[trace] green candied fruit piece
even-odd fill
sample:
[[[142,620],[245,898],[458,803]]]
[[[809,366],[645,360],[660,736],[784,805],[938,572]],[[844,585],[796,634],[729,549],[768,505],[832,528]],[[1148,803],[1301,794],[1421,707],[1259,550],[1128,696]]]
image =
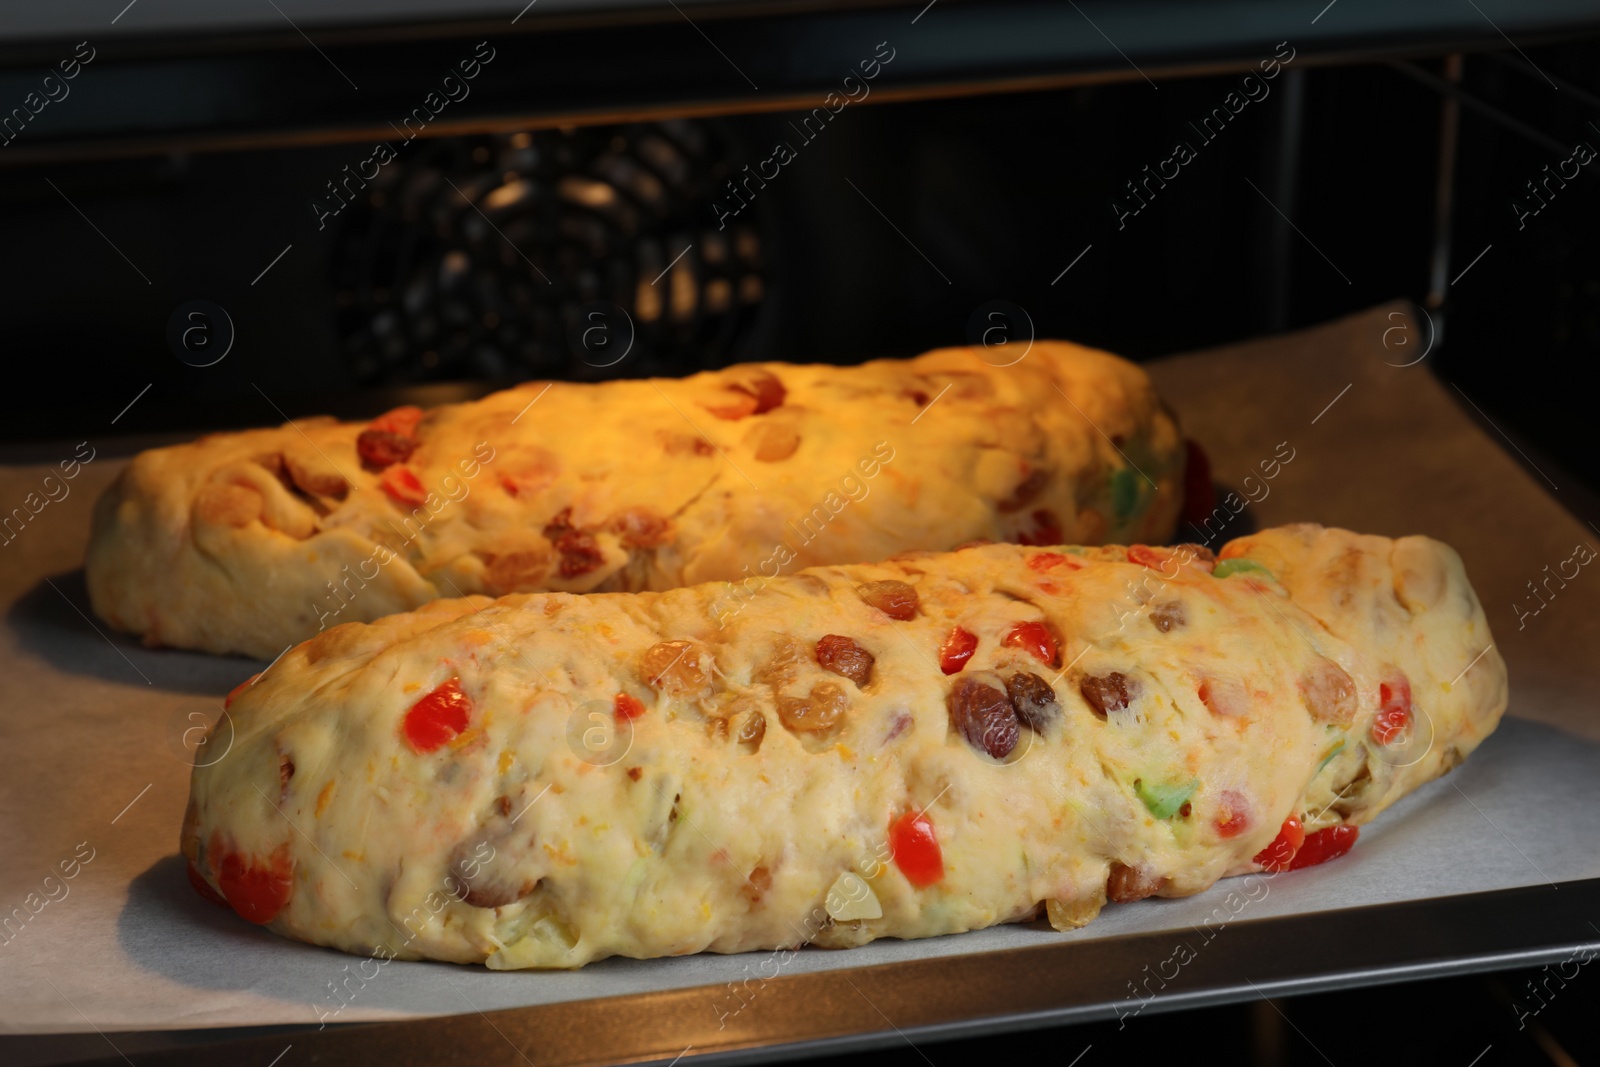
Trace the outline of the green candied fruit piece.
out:
[[[1110,496],[1113,515],[1117,522],[1124,522],[1141,510],[1142,485],[1139,475],[1131,469],[1125,468],[1113,472],[1110,476]]]
[[[1253,560],[1245,558],[1233,558],[1224,560],[1217,564],[1212,573],[1213,577],[1221,579],[1229,577],[1235,574],[1249,572],[1258,572],[1275,581],[1275,577],[1270,570],[1261,564]]]
[[[1153,816],[1160,819],[1171,819],[1193,796],[1201,783],[1196,779],[1185,782],[1148,784],[1142,779],[1136,779],[1134,783],[1135,792]]]
[[[1340,739],[1337,743],[1320,762],[1314,774],[1319,773],[1332,761],[1340,754],[1345,747],[1345,743],[1344,739]]]

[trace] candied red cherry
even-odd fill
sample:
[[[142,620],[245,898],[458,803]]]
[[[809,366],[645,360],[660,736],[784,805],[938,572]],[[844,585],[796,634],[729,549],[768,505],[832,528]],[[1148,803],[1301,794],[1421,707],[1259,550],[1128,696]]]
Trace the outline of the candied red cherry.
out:
[[[950,632],[941,646],[939,663],[942,672],[946,675],[959,673],[974,654],[978,644],[978,637],[961,627],[955,627]]]
[[[1164,571],[1169,558],[1169,553],[1163,549],[1154,549],[1146,545],[1132,545],[1127,548],[1126,555],[1128,562],[1143,566],[1147,568]]]
[[[888,833],[888,840],[892,859],[913,887],[924,888],[940,882],[944,876],[942,855],[933,824],[924,813],[907,812],[890,822]]]
[[[1387,746],[1401,739],[1412,723],[1412,696],[1408,678],[1398,674],[1379,685],[1380,709],[1371,728],[1372,739],[1379,745]]]
[[[1359,828],[1353,825],[1341,824],[1316,831],[1306,836],[1303,844],[1292,859],[1289,870],[1298,870],[1341,857],[1351,850],[1359,837]]]
[[[1284,822],[1279,833],[1272,843],[1254,857],[1254,861],[1268,871],[1278,872],[1288,870],[1296,854],[1305,842],[1306,836],[1301,820],[1292,814]]]
[[[407,405],[393,409],[375,419],[369,424],[369,428],[388,432],[405,437],[414,437],[418,425],[424,413],[419,407]]]
[[[1044,623],[1035,620],[1018,624],[1011,629],[1002,640],[1003,646],[1021,649],[1041,662],[1053,667],[1059,666],[1059,653],[1055,637]]]
[[[1219,795],[1218,807],[1213,824],[1220,838],[1229,839],[1237,837],[1248,830],[1254,823],[1253,809],[1248,797],[1234,790],[1222,790]]]
[[[419,506],[425,504],[428,494],[415,472],[403,465],[393,465],[384,470],[379,481],[380,487],[395,502],[406,505]]]
[[[458,678],[451,678],[418,700],[406,713],[403,727],[406,740],[417,754],[426,754],[436,750],[449,742],[466,730],[472,709],[472,703],[462,689]]]
[[[237,914],[251,923],[264,924],[271,922],[290,900],[293,887],[293,864],[287,846],[280,846],[270,859],[263,860],[226,850],[217,869],[217,877],[222,895]]]

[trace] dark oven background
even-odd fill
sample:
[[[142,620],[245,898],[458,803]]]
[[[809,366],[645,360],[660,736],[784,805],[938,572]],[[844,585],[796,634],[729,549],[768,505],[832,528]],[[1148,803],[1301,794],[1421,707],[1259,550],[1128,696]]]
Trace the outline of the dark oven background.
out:
[[[1195,127],[1242,84],[1239,73],[1038,91],[886,103],[868,98],[841,108],[419,138],[364,184],[373,138],[298,147],[70,159],[0,147],[0,321],[12,400],[1,433],[10,440],[105,435],[111,418],[141,393],[115,431],[190,431],[273,422],[282,413],[373,414],[411,385],[451,383],[424,396],[448,398],[535,376],[579,378],[683,373],[745,359],[856,361],[968,341],[998,322],[1143,358],[1307,325],[1395,297],[1438,302],[1442,280],[1462,278],[1432,315],[1444,333],[1429,360],[1530,451],[1600,483],[1600,455],[1588,443],[1600,324],[1600,272],[1594,240],[1600,171],[1571,160],[1576,144],[1600,146],[1600,47],[1586,41],[1451,61],[1285,67],[1219,131]],[[225,310],[234,334],[226,359],[206,368],[175,354],[171,328],[179,308],[198,299]],[[1441,120],[1440,80],[1456,74],[1472,99],[1460,115],[1446,258],[1438,265]],[[1169,182],[1150,179],[1181,139],[1196,151]],[[199,318],[216,352],[228,328]]]

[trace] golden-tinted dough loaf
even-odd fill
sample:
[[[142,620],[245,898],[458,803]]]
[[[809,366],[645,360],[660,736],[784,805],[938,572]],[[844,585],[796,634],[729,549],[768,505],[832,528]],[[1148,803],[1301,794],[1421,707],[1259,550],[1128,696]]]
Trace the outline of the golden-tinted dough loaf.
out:
[[[539,591],[629,591],[772,577],[812,565],[880,559],[907,549],[947,549],[976,538],[1044,543],[1166,540],[1181,506],[1184,450],[1177,426],[1140,368],[1108,354],[1060,342],[1038,342],[1014,366],[992,367],[981,348],[939,350],[914,359],[843,366],[757,364],[675,380],[615,381],[597,385],[532,383],[473,402],[393,414],[368,425],[307,418],[278,428],[216,435],[138,455],[98,505],[86,566],[91,601],[101,619],[152,644],[270,657],[334,624],[371,620],[442,597]]]
[[[1295,525],[1232,541],[1215,565],[1204,548],[1042,548],[997,544],[803,572],[768,582],[731,617],[724,583],[642,594],[541,594],[442,601],[368,625],[343,625],[295,648],[237,696],[208,750],[228,754],[196,769],[182,843],[197,883],[283,935],[359,953],[485,963],[493,968],[574,967],[611,954],[644,957],[949,934],[1046,913],[1062,928],[1090,921],[1106,902],[1199,892],[1223,876],[1288,862],[1293,846],[1273,845],[1292,816],[1307,834],[1295,863],[1333,855],[1389,803],[1461,762],[1493,729],[1506,704],[1506,673],[1457,554],[1426,537],[1390,539]]]

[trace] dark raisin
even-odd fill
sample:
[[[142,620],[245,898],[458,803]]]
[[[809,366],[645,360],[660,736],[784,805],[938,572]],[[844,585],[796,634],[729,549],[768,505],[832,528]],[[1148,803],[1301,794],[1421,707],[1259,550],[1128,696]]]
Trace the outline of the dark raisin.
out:
[[[543,533],[560,555],[559,573],[564,577],[574,577],[593,571],[604,563],[604,555],[591,532],[574,527],[571,523],[571,507],[556,514],[543,529]]]
[[[1157,605],[1151,610],[1149,618],[1152,624],[1162,633],[1166,633],[1176,628],[1185,626],[1187,621],[1185,607],[1181,601],[1172,601]]]
[[[781,381],[769,372],[758,370],[747,383],[738,383],[731,387],[736,390],[754,396],[758,402],[754,414],[762,414],[777,408],[783,404],[786,397],[786,389]]]
[[[1183,818],[1188,818],[1192,812],[1192,803],[1186,802],[1179,808],[1178,815]]]
[[[1187,562],[1198,563],[1209,569],[1215,567],[1216,559],[1212,550],[1207,546],[1190,543],[1176,545],[1173,552]]]
[[[1016,487],[1009,498],[998,503],[996,508],[1003,513],[1011,513],[1028,506],[1038,498],[1051,478],[1051,471],[1044,468],[1035,468]]]
[[[1120,862],[1112,862],[1107,885],[1107,896],[1110,901],[1124,903],[1145,899],[1155,894],[1160,887],[1162,881],[1151,872],[1128,866]]]
[[[554,542],[562,536],[575,530],[571,522],[572,507],[568,507],[556,514],[545,526],[542,532],[546,538]]]
[[[905,582],[894,580],[884,580],[866,583],[860,587],[859,592],[863,600],[892,618],[903,621],[908,621],[916,616],[919,608],[919,598],[915,588]]]
[[[1084,676],[1079,683],[1079,690],[1084,699],[1098,716],[1104,720],[1108,713],[1125,710],[1137,694],[1138,683],[1119,672],[1112,672],[1104,676]]]
[[[604,563],[604,555],[590,532],[572,531],[561,536],[553,543],[560,555],[560,575],[570,578],[584,574],[599,568]]]
[[[671,523],[648,507],[639,506],[627,509],[612,516],[608,525],[620,535],[623,545],[632,548],[650,548],[660,546],[671,539]]]
[[[396,463],[407,461],[418,444],[413,438],[382,429],[369,429],[361,432],[357,439],[357,449],[364,467],[370,471],[378,472]]]
[[[1019,740],[1020,728],[1016,712],[1005,693],[972,677],[964,677],[957,680],[948,697],[947,704],[952,724],[969,744],[997,759],[1003,759],[1011,753]]]
[[[1038,675],[1027,672],[1016,672],[1006,679],[1006,691],[1018,718],[1033,731],[1042,733],[1059,715],[1061,706],[1051,685]]]
[[[280,754],[279,776],[280,780],[280,804],[287,803],[289,784],[295,773],[295,764],[287,754]]]
[[[1037,509],[1032,512],[1033,529],[1019,532],[1016,538],[1018,544],[1033,546],[1050,546],[1062,544],[1064,537],[1060,520],[1053,511],[1046,509]]]
[[[819,639],[816,645],[816,660],[824,669],[849,679],[860,688],[865,688],[870,682],[875,660],[874,656],[849,637],[829,634]]]

